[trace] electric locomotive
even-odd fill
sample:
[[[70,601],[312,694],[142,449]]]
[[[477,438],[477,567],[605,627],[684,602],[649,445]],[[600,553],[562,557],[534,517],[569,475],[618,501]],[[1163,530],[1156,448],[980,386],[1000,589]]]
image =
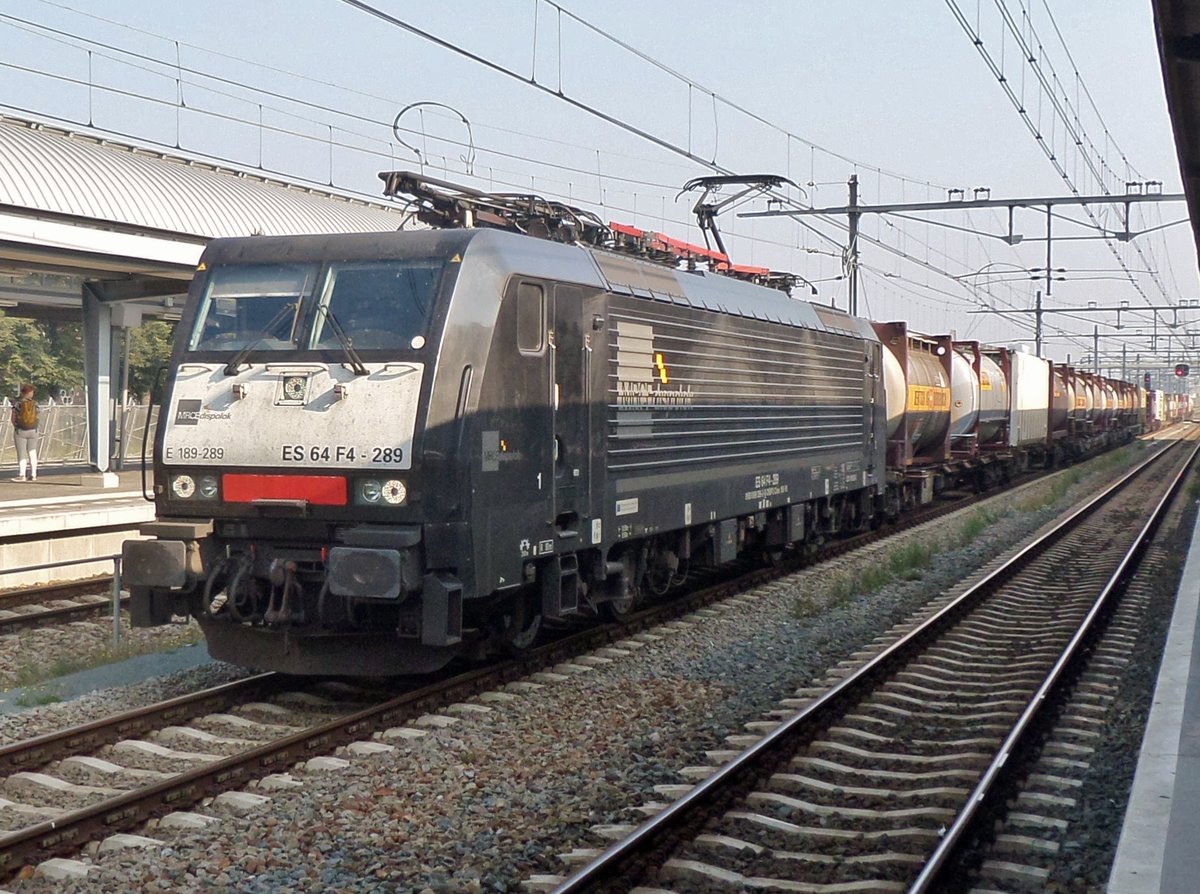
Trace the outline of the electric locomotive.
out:
[[[135,626],[150,626],[187,614],[198,619],[213,657],[246,666],[309,674],[428,673],[458,656],[529,646],[541,625],[586,612],[621,613],[677,582],[689,568],[816,541],[831,532],[863,528],[883,501],[887,423],[881,343],[868,322],[729,276],[654,263],[578,239],[577,213],[553,214],[549,239],[511,231],[475,203],[451,202],[469,209],[474,227],[347,235],[219,239],[205,249],[178,329],[154,444],[155,521],[123,549]],[[552,238],[564,224],[574,228],[573,239]]]

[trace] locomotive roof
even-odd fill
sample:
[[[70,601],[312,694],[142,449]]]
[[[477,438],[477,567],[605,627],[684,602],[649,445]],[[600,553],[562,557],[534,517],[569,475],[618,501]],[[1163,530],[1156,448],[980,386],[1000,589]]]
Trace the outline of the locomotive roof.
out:
[[[487,256],[500,272],[561,279],[692,308],[698,308],[764,321],[873,340],[877,339],[868,322],[829,307],[790,297],[780,290],[705,271],[687,271],[598,248],[559,243],[507,231],[480,229],[447,229],[275,237],[249,237],[213,240],[204,253],[205,264],[402,258],[454,253]]]
[[[743,317],[876,340],[874,332],[868,322],[832,308],[792,297],[777,289],[758,285],[721,274],[704,271],[686,271],[599,249],[589,249],[611,291],[654,298],[682,306],[701,308]]]
[[[331,260],[354,260],[400,258],[446,254],[464,250],[474,231],[462,230],[398,230],[376,232],[287,236],[258,236],[214,239],[207,246],[203,259],[206,264],[292,262],[315,262]]]

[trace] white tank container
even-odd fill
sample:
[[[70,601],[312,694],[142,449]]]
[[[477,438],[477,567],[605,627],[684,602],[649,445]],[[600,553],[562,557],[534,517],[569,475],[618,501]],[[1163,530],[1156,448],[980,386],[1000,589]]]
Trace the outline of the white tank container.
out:
[[[896,436],[903,422],[907,398],[905,375],[900,362],[888,345],[884,345],[882,353],[887,421],[887,436],[890,440]]]
[[[1010,398],[1008,383],[999,365],[989,357],[985,355],[980,358],[980,403],[978,427],[978,440],[980,444],[986,444],[996,439],[1008,418]]]
[[[952,438],[958,438],[974,432],[978,421],[980,405],[980,383],[969,358],[955,350],[952,355],[951,384],[951,403],[950,432]]]
[[[949,421],[950,383],[939,358],[930,352],[910,347],[907,351],[907,370],[893,351],[893,347],[885,341],[883,353],[884,381],[888,423],[888,438],[905,438],[914,455],[931,450],[946,438]]]
[[[1068,378],[1068,396],[1069,418],[1071,422],[1077,425],[1085,419],[1085,399],[1083,395],[1084,387],[1081,379],[1074,370],[1070,370]]]
[[[1117,415],[1118,405],[1118,396],[1116,388],[1112,381],[1105,379],[1101,383],[1101,387],[1104,400],[1104,414],[1103,419],[1106,424],[1111,424],[1115,419]]]
[[[970,355],[955,351],[952,362],[951,423],[951,437],[960,437],[967,434],[975,434],[978,444],[986,444],[995,439],[1007,420],[1009,405],[1008,384],[998,364],[988,356],[981,354],[979,374],[975,372]]]
[[[945,405],[947,398],[943,397],[941,406],[930,408],[919,401],[923,388],[927,394],[933,391],[944,395],[949,389],[946,373],[937,357],[929,353],[910,350],[908,356],[906,403],[907,437],[915,455],[934,447],[945,438],[949,417],[948,409]]]

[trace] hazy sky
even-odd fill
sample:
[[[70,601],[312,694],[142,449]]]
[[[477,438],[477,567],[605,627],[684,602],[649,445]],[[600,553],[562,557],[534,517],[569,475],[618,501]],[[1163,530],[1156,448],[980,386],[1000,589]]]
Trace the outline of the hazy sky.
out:
[[[784,174],[800,186],[788,198],[820,207],[845,204],[847,177],[857,172],[862,203],[942,200],[948,188],[989,187],[992,199],[1062,195],[1068,190],[955,14],[959,11],[1082,194],[1101,191],[1071,135],[1085,135],[1092,165],[1106,164],[1105,186],[1120,194],[1127,180],[1159,180],[1165,193],[1181,191],[1150,10],[1146,0],[765,0],[761,2],[563,0],[558,7],[540,0],[372,0],[374,8],[520,76],[507,75],[339,0],[214,0],[177,5],[147,0],[24,0],[0,4],[0,96],[13,113],[65,120],[322,183],[378,197],[378,170],[411,167],[480,188],[533,191],[573,201],[610,219],[701,241],[690,212],[694,196],[675,197],[687,179],[721,170]],[[1044,215],[1020,211],[1015,226],[1027,241],[1015,248],[994,237],[1008,228],[1004,211],[939,214],[943,226],[895,217],[865,216],[863,245],[861,313],[877,319],[909,319],[916,328],[1004,342],[1029,337],[1030,317],[969,314],[982,306],[1029,308],[1039,284],[1024,270],[1045,266]],[[1185,223],[1122,243],[1079,239],[1053,243],[1053,267],[1065,267],[1046,306],[1164,304],[1200,296],[1192,237]],[[794,271],[817,285],[817,301],[847,305],[840,253],[844,220],[739,219],[731,213],[720,219],[735,261]],[[1048,354],[1061,358],[1090,350],[1093,322],[1115,322],[1112,314],[1084,319],[1050,314],[1049,324],[1088,337],[1047,341]],[[1187,216],[1182,202],[1140,207],[1133,229],[1155,227]],[[1055,236],[1095,235],[1064,218],[1087,219],[1080,210],[1060,209]],[[1120,351],[1122,332],[1106,327],[1102,351]],[[588,114],[586,105],[677,150]],[[1106,227],[1120,229],[1114,207],[1094,210]],[[1052,114],[1051,92],[1068,115],[1069,129]]]

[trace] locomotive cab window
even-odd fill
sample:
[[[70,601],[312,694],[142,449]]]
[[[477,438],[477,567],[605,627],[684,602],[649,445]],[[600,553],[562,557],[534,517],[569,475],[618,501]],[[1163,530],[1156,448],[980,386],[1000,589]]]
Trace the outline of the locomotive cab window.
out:
[[[517,288],[517,339],[519,351],[524,354],[538,354],[543,350],[545,342],[545,292],[542,286],[534,283],[520,282]]]
[[[303,299],[312,289],[317,269],[315,265],[248,265],[217,267],[211,271],[189,346],[190,350],[237,351],[252,345],[259,351],[294,349],[297,335],[298,310]]]
[[[329,321],[330,315],[339,323],[356,349],[411,349],[419,346],[427,327],[443,268],[442,259],[419,259],[331,264],[312,327],[312,347],[322,349],[339,347],[338,339]]]

